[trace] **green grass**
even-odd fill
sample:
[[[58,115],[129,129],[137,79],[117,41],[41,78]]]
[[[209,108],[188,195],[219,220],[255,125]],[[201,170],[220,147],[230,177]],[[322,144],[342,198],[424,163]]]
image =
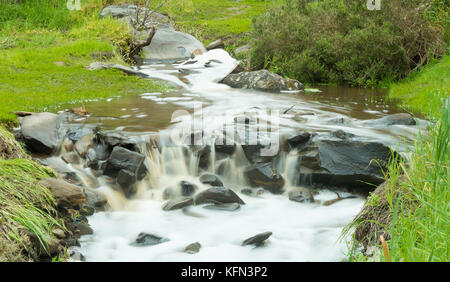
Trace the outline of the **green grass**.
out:
[[[4,11],[0,15],[0,57],[0,120],[0,124],[11,124],[17,122],[11,111],[54,111],[59,104],[66,103],[75,103],[80,107],[84,102],[94,99],[102,99],[107,97],[129,95],[156,90],[160,91],[168,88],[163,83],[127,75],[117,70],[90,71],[84,68],[95,60],[91,57],[91,53],[102,52],[113,52],[117,55],[110,61],[124,64],[114,43],[119,44],[129,36],[127,28],[116,20],[110,19],[98,19],[98,13],[101,6],[97,0],[90,0],[91,7],[87,10],[70,12],[64,7],[55,10],[52,14],[51,9],[40,17],[36,18],[39,14],[32,13],[34,6],[30,6],[29,10],[25,9],[26,13],[20,14],[19,23],[15,16],[21,11],[16,11],[17,5],[10,9],[13,16],[6,17]],[[54,14],[64,15],[64,20],[53,23],[51,19],[46,17]],[[56,62],[64,62],[63,66],[58,66]]]
[[[399,100],[404,107],[416,112],[419,112],[427,116],[432,115],[433,112],[438,112],[441,110],[435,107],[443,103],[435,103],[433,102],[448,98],[450,87],[450,55],[445,55],[441,60],[433,62],[423,68],[419,71],[409,76],[402,82],[392,85],[389,94],[389,98]]]
[[[188,9],[178,10],[172,9],[171,16],[175,22],[178,29],[194,35],[206,45],[219,38],[227,40],[241,40],[235,43],[244,44],[248,38],[241,38],[242,34],[252,30],[252,19],[256,16],[267,11],[267,5],[271,5],[272,1],[256,0],[243,0],[239,2],[234,2],[234,0],[192,0],[192,6]]]

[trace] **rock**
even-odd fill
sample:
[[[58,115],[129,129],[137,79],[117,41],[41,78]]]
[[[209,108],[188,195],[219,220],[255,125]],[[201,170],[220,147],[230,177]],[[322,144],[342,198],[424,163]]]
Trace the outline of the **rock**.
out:
[[[272,154],[264,155],[263,153],[265,149],[268,153],[271,145],[264,145],[258,144],[254,145],[246,144],[241,145],[241,146],[248,161],[252,164],[262,163],[266,163],[270,162],[278,155],[279,151],[279,149],[276,153]]]
[[[66,238],[65,232],[59,228],[54,228],[52,231],[53,235],[59,239],[63,239]]]
[[[167,17],[159,13],[153,12],[144,20],[143,16],[148,10],[147,8],[143,7],[138,8],[138,6],[130,4],[125,4],[121,5],[111,5],[104,8],[100,14],[100,17],[105,17],[110,16],[114,18],[125,19],[130,26],[131,24],[131,18],[136,19],[136,14],[140,8],[140,21],[143,23],[141,27],[142,29],[147,30],[153,26],[158,24],[157,28],[173,29],[172,25],[168,21]],[[133,30],[137,33],[139,31]]]
[[[67,138],[63,141],[62,145],[66,152],[71,152],[73,149],[74,145],[73,141]]]
[[[115,146],[111,154],[106,163],[104,171],[104,175],[106,175],[114,178],[118,176],[119,172],[122,170],[127,170],[127,171],[135,174],[138,180],[142,180],[145,176],[147,170],[144,163],[145,157],[144,155],[136,152],[131,151],[122,147]]]
[[[228,155],[232,155],[235,152],[236,148],[236,143],[232,140],[224,138],[217,138],[214,145],[215,151],[216,153],[220,153]]]
[[[90,235],[93,234],[93,230],[89,225],[89,224],[82,222],[77,222],[79,223],[74,223],[74,226],[78,229],[74,232],[78,233],[76,234],[80,236],[86,235]]]
[[[194,254],[199,252],[201,247],[201,244],[198,242],[194,242],[196,243],[189,244],[184,250],[184,252],[191,254]]]
[[[245,69],[241,64],[238,64],[235,68],[231,73],[234,74],[240,73],[246,70]]]
[[[227,211],[234,211],[239,209],[240,207],[241,206],[237,203],[224,203],[222,204],[215,204],[203,206],[203,208],[212,210]]]
[[[192,205],[194,202],[193,198],[191,197],[182,197],[184,198],[179,198],[171,200],[165,203],[162,208],[165,211],[170,211],[184,208],[185,207]]]
[[[51,192],[54,198],[57,205],[68,208],[76,207],[85,202],[86,198],[81,188],[77,186],[58,179],[52,178],[48,178],[40,181],[39,180],[39,184],[44,186],[48,188]]]
[[[86,204],[87,204],[93,207],[97,210],[103,210],[104,207],[107,203],[107,199],[104,195],[99,192],[98,192],[91,188],[86,187],[85,189],[84,187],[84,192],[86,196]]]
[[[304,154],[300,154],[298,163],[299,175],[299,179],[309,179],[308,183],[296,183],[300,185],[322,185],[330,187],[365,188],[372,190],[372,184],[377,185],[384,181],[383,169],[386,169],[386,165],[393,157],[399,155],[395,152],[391,153],[390,148],[380,143],[367,141],[360,141],[349,139],[330,139],[322,138],[314,141]]]
[[[220,48],[224,48],[224,43],[222,39],[217,39],[219,40],[216,40],[209,44],[206,48],[207,51],[208,49],[208,51],[213,49]]]
[[[194,200],[196,206],[197,205],[207,203],[221,204],[224,203],[234,203],[245,204],[243,200],[236,194],[231,190],[227,188],[223,187],[212,187],[197,194]]]
[[[241,193],[246,195],[255,197],[264,194],[264,189],[262,188],[245,188],[241,190]]]
[[[251,47],[248,43],[247,45],[241,46],[235,49],[234,52],[235,55],[243,54],[249,52],[251,49]]]
[[[276,74],[270,72],[266,70],[259,70],[261,71],[243,72],[236,74],[231,74],[224,78],[222,82],[227,85],[234,88],[245,88],[263,90],[271,91],[292,90],[303,90],[304,86],[299,82],[295,80],[291,79],[286,79]]]
[[[347,132],[345,132],[342,130],[338,130],[331,132],[331,136],[341,139],[347,139],[355,137],[355,135]]]
[[[72,246],[68,248],[67,251],[72,260],[77,261],[85,262],[85,258],[79,250],[79,248],[74,246]]]
[[[408,125],[406,126],[416,125],[416,121],[410,114],[404,113],[400,113],[398,114],[394,114],[378,119],[369,121],[364,123],[365,125],[372,126],[381,126],[386,125],[384,126],[397,125]]]
[[[38,113],[23,117],[20,121],[21,125],[21,134],[28,149],[32,152],[37,153],[50,154],[54,152],[58,149],[65,134],[64,130],[61,129],[61,119],[57,114],[42,112],[44,113]]]
[[[136,7],[133,5],[127,4],[123,5],[111,5],[104,8],[100,14],[101,18],[109,16],[115,18],[122,18],[127,16],[134,12],[135,12]],[[135,7],[128,7],[130,6],[134,6]]]
[[[307,202],[312,203],[314,202],[314,198],[312,193],[310,190],[303,188],[297,188],[297,190],[289,192],[288,197],[289,195],[289,200],[297,202],[303,203]]]
[[[128,198],[136,193],[136,188],[135,184],[137,180],[136,174],[126,169],[121,169],[118,174],[116,180],[124,192],[124,193]]]
[[[206,173],[201,176],[199,180],[200,180],[201,183],[206,184],[213,186],[224,186],[222,181],[221,180],[217,175]]]
[[[204,53],[206,50],[201,42],[192,36],[188,34],[170,29],[158,29],[155,34],[150,45],[143,48],[143,53],[145,58],[145,62],[152,64],[167,63],[174,63],[178,61],[183,61],[189,59],[193,55],[194,51],[199,50]]]
[[[104,69],[114,69],[119,70],[127,74],[132,75],[137,75],[143,77],[148,77],[148,75],[128,67],[118,64],[113,64],[115,63],[108,64],[100,62],[94,62],[85,68],[92,71]]]
[[[181,181],[180,184],[181,192],[181,196],[190,196],[194,194],[198,188],[196,185],[191,183],[187,181]]]
[[[263,232],[265,233],[261,233],[249,238],[244,241],[243,240],[242,246],[250,245],[261,246],[265,243],[263,242],[268,239],[272,234],[272,232]]]
[[[285,183],[285,181],[281,175],[280,175],[276,169],[274,169],[270,163],[263,163],[259,164],[256,164],[250,167],[244,172],[247,179],[250,184],[254,187],[261,187],[268,190],[273,193],[278,194],[282,193],[282,189]]]
[[[74,146],[76,152],[83,158],[85,158],[87,154],[89,149],[93,147],[94,143],[93,142],[93,136],[91,135],[86,135],[82,137],[77,141],[76,142]]]
[[[288,136],[287,141],[290,150],[291,149],[296,148],[296,149],[301,150],[308,144],[311,139],[312,135],[310,133],[306,132],[298,132],[300,133],[295,133]]]
[[[136,142],[125,136],[118,133],[111,133],[99,132],[95,135],[94,139],[97,145],[94,147],[96,151],[97,157],[98,159],[103,160],[107,158],[108,152],[112,151],[114,147],[119,146],[134,152],[139,152],[138,146]]]
[[[169,241],[169,239],[165,238],[155,235],[147,233],[141,232],[136,239],[131,245],[139,247],[147,246],[151,246],[155,245]]]
[[[61,156],[61,159],[68,164],[79,164],[80,162],[80,160],[78,156],[75,152],[69,152],[71,153],[66,153]]]

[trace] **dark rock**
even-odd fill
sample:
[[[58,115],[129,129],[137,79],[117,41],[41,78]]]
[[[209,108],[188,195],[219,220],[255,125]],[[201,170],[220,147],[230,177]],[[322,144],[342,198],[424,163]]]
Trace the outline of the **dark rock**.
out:
[[[221,137],[223,138],[217,138],[215,142],[215,149],[216,153],[222,153],[227,155],[231,155],[235,152],[236,148],[236,145],[234,141],[230,139],[225,138]]]
[[[52,178],[48,178],[40,181],[39,184],[44,186],[48,188],[51,192],[55,200],[57,205],[60,206],[69,208],[76,207],[85,202],[86,198],[84,193],[82,189],[77,186],[58,179]]]
[[[80,214],[84,216],[89,216],[93,215],[96,211],[96,210],[93,206],[85,204],[82,204],[79,210]]]
[[[199,180],[200,180],[201,183],[206,184],[213,186],[224,186],[222,181],[221,180],[217,175],[206,173],[201,176]]]
[[[265,193],[263,188],[245,188],[241,190],[241,193],[250,196],[259,196]]]
[[[56,151],[59,147],[65,134],[65,130],[61,129],[61,119],[57,114],[42,112],[44,113],[38,113],[27,116],[20,119],[21,127],[21,136],[28,149],[32,152],[46,154],[50,154]]]
[[[234,211],[239,209],[240,207],[241,206],[237,203],[225,203],[223,204],[215,204],[203,206],[203,208],[212,210],[227,211]]]
[[[155,235],[143,232],[139,234],[137,238],[131,245],[139,247],[156,245],[162,243],[169,241],[169,239],[165,238]]]
[[[290,90],[303,90],[304,86],[299,82],[295,80],[291,79],[286,79],[276,74],[270,72],[266,70],[262,70],[258,71],[248,72],[243,72],[236,74],[231,74],[224,78],[222,82],[227,85],[234,88],[249,88],[253,89],[273,91]]]
[[[193,198],[191,197],[182,197],[184,198],[179,198],[171,200],[165,203],[162,208],[165,211],[170,211],[184,208],[185,207],[192,205],[194,202]]]
[[[223,187],[212,187],[197,194],[194,201],[196,205],[207,203],[221,204],[224,203],[234,203],[245,204],[243,200],[235,193],[231,190],[227,188]]]
[[[245,171],[245,175],[249,183],[254,187],[261,187],[268,190],[273,193],[277,194],[282,193],[282,189],[285,183],[285,181],[281,175],[280,175],[276,169],[274,169],[270,163],[264,163],[260,164],[257,164],[249,168]]]
[[[113,150],[107,162],[104,170],[104,174],[111,177],[117,177],[120,171],[124,169],[135,174],[138,181],[144,178],[147,171],[144,163],[145,157],[144,155],[129,150],[125,148],[116,146]]]
[[[196,191],[198,189],[196,185],[191,183],[187,181],[182,181],[180,182],[181,192],[181,196],[189,196],[193,195]]]
[[[274,154],[270,154],[264,155],[263,152],[267,151],[268,153],[270,149],[270,145],[264,145],[258,144],[254,145],[248,144],[244,144],[242,145],[241,145],[245,155],[247,159],[251,164],[262,163],[266,163],[270,162],[278,155],[279,151],[279,150]]]
[[[366,122],[365,125],[374,126],[381,126],[386,125],[384,126],[397,125],[406,125],[410,126],[412,125],[416,125],[416,121],[415,120],[410,114],[404,113],[400,113],[398,114],[394,114],[378,119]]]
[[[312,135],[310,133],[306,132],[299,132],[301,133],[296,133],[292,134],[287,137],[287,142],[289,146],[289,149],[298,148],[296,149],[301,150],[308,144],[311,139]]]
[[[85,257],[84,256],[79,250],[77,247],[72,246],[67,249],[67,251],[68,253],[72,260],[79,261],[83,262],[85,261]]]
[[[101,145],[102,147],[95,147],[97,156],[98,154],[98,159],[104,159],[99,156],[106,154],[105,153],[108,151],[112,151],[114,147],[119,146],[127,149],[134,152],[139,152],[139,150],[136,142],[127,137],[123,135],[118,133],[114,133],[98,132],[95,136],[95,141],[99,146]],[[103,151],[106,151],[106,152],[102,154]]]
[[[318,184],[326,186],[337,187],[360,188],[366,188],[371,189],[371,184],[380,185],[384,180],[383,170],[389,162],[394,156],[398,156],[396,152],[391,152],[390,148],[380,143],[374,142],[366,142],[347,139],[339,140],[331,140],[323,139],[316,142],[305,155],[299,156],[299,173],[300,179],[308,177],[311,183],[297,183],[299,184],[314,185]]]
[[[124,192],[127,197],[129,197],[135,194],[136,192],[136,188],[135,183],[137,182],[137,178],[135,173],[131,172],[126,169],[121,169],[118,174],[116,180]]]
[[[201,244],[197,242],[190,244],[184,249],[184,252],[191,254],[194,254],[199,252],[201,247]]]
[[[93,207],[97,210],[103,210],[104,206],[107,204],[107,200],[105,196],[102,194],[90,188],[84,188],[84,192],[86,195],[86,204]]]
[[[272,234],[272,232],[263,232],[265,233],[261,233],[247,239],[242,243],[243,246],[250,245],[261,246],[265,243],[263,242],[268,239]]]
[[[347,139],[355,137],[355,135],[347,132],[345,132],[342,130],[338,130],[331,132],[331,136],[332,136],[336,138],[343,139]]]
[[[304,188],[302,189],[298,188],[297,190],[289,192],[289,200],[297,202],[303,203],[307,202],[312,203],[314,202],[314,198],[312,192],[309,190]]]
[[[77,222],[79,223],[74,223],[77,229],[76,231],[77,235],[81,236],[85,235],[89,235],[93,234],[93,230],[87,223],[81,222]]]

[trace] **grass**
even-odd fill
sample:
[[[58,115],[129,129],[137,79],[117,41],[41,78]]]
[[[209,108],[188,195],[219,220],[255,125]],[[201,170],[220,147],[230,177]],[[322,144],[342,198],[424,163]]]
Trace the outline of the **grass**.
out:
[[[52,231],[53,226],[62,226],[62,222],[57,216],[53,197],[48,189],[38,184],[39,179],[47,178],[55,174],[47,168],[41,166],[28,158],[19,144],[14,140],[12,135],[7,130],[0,126],[0,148],[7,148],[11,152],[17,153],[10,155],[10,159],[0,158],[0,261],[26,261],[31,259],[26,254],[32,246],[24,230],[34,233],[43,247],[45,248],[46,242],[49,238],[53,238]]]
[[[445,55],[441,60],[432,62],[424,67],[419,71],[409,76],[403,81],[392,86],[388,97],[391,99],[399,100],[402,106],[416,112],[420,112],[428,116],[435,112],[439,112],[441,110],[437,106],[443,103],[433,103],[433,101],[439,101],[448,98],[450,87],[450,55]]]
[[[226,40],[236,41],[229,45],[227,49],[230,51],[239,45],[244,45],[249,38],[244,34],[252,30],[252,19],[256,16],[267,11],[267,5],[271,5],[272,1],[256,0],[243,0],[239,2],[232,0],[191,0],[192,4],[188,9],[171,11],[170,15],[175,22],[177,29],[184,31],[193,35],[203,42],[205,46],[211,42],[219,38]]]
[[[433,123],[425,134],[419,134],[411,152],[412,154],[408,161],[401,160],[398,164],[393,161],[386,172],[386,182],[370,195],[363,209],[353,222],[343,232],[348,232],[352,227],[356,228],[354,235],[354,245],[361,243],[365,246],[379,246],[379,235],[384,233],[387,240],[386,252],[380,251],[378,257],[369,258],[362,253],[354,254],[352,249],[349,260],[363,261],[372,260],[402,262],[419,262],[438,261],[445,262],[450,260],[450,248],[448,239],[450,232],[450,187],[449,179],[450,169],[449,151],[450,112],[449,103],[441,100],[434,103],[441,107],[430,116]],[[430,108],[422,107],[424,113]],[[415,79],[422,79],[420,73]]]
[[[118,54],[117,45],[129,35],[127,28],[116,20],[110,19],[99,19],[98,14],[102,1],[90,0],[85,6],[87,10],[70,12],[63,6],[53,10],[49,8],[41,15],[41,9],[39,5],[30,5],[40,0],[32,1],[21,11],[19,5],[11,5],[0,12],[0,58],[0,124],[12,124],[17,121],[11,111],[54,111],[59,104],[72,102],[80,105],[84,102],[94,99],[101,99],[114,96],[132,95],[139,93],[166,89],[166,85],[154,81],[126,75],[116,70],[90,71],[84,68],[93,61],[90,54],[101,52],[112,52],[116,55],[111,61],[124,64]],[[6,17],[8,9],[12,16]],[[65,4],[65,0],[56,2]]]

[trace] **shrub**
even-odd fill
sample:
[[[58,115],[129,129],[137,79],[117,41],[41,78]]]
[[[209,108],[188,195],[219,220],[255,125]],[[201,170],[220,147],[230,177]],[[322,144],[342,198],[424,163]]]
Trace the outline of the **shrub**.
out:
[[[304,82],[319,83],[345,83],[356,86],[373,86],[381,82],[401,79],[409,73],[425,64],[433,58],[441,56],[445,52],[444,29],[441,25],[443,16],[433,16],[432,11],[443,11],[436,0],[434,6],[425,0],[383,1],[381,10],[367,10],[366,1],[340,0],[323,0],[319,1],[297,0],[287,0],[271,9],[268,13],[255,18],[253,35],[255,42],[251,57],[252,67],[257,69],[266,66],[282,75],[288,76]]]

